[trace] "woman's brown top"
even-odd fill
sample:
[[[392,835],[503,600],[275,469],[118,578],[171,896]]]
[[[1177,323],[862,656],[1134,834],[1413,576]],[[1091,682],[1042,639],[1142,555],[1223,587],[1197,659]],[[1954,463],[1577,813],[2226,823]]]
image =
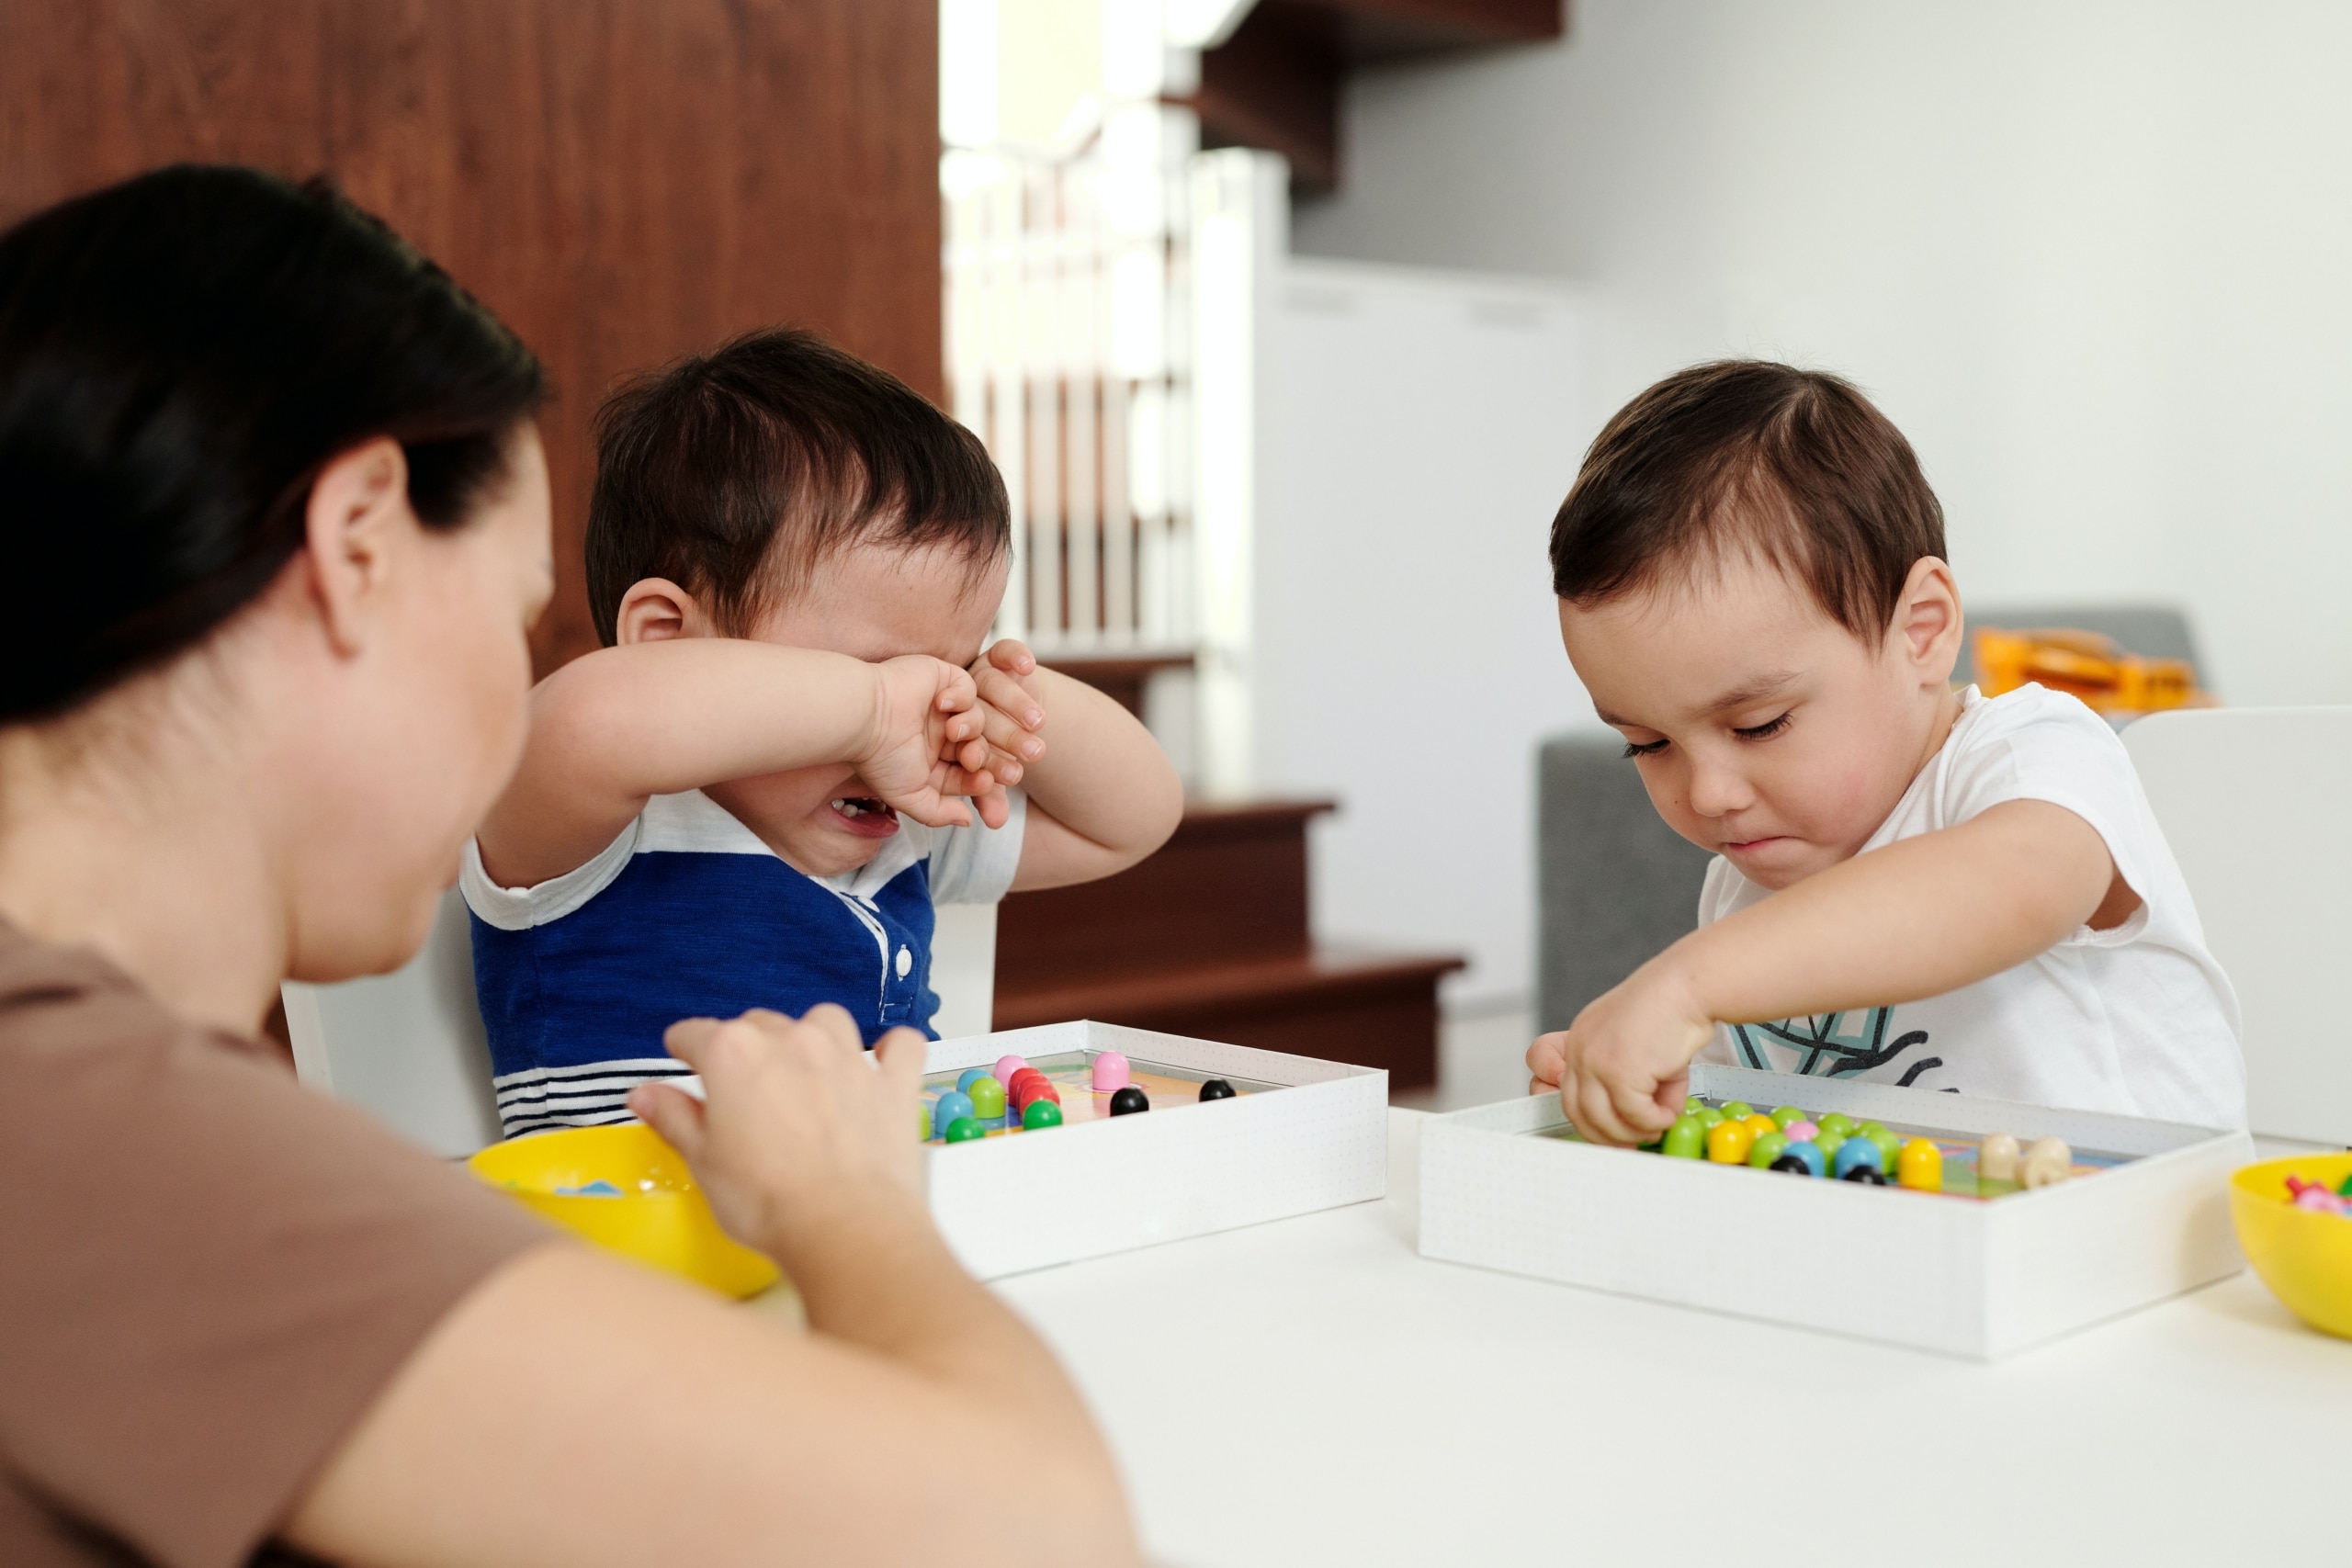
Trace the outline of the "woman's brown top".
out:
[[[268,1539],[339,1442],[438,1320],[494,1269],[552,1235],[503,1198],[352,1109],[301,1088],[272,1051],[179,1021],[95,953],[46,946],[0,924],[0,1562],[17,1568],[134,1563],[223,1568],[274,1555]]]

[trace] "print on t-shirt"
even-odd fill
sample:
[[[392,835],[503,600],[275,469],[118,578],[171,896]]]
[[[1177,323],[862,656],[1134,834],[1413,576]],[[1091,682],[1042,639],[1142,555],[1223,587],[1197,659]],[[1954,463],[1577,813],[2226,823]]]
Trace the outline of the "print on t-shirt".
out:
[[[1854,1012],[1839,1011],[1770,1023],[1731,1026],[1742,1066],[1809,1076],[1841,1077],[1857,1075],[1893,1064],[1905,1051],[1928,1043],[1929,1033],[1917,1029],[1888,1040],[1896,1009],[1879,1007]],[[1910,1063],[1898,1081],[1902,1087],[1915,1087],[1922,1075],[1943,1065],[1940,1057],[1921,1057]],[[1859,1020],[1851,1032],[1841,1032],[1849,1018]]]

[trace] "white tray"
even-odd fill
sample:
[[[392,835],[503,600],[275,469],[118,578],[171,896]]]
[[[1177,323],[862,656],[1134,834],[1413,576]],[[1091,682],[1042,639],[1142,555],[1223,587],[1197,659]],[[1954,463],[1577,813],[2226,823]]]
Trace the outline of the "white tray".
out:
[[[1432,1119],[1420,1141],[1419,1250],[1427,1257],[1965,1356],[1992,1359],[2233,1274],[2244,1267],[2226,1212],[2226,1176],[2254,1156],[2249,1134],[2089,1112],[2053,1111],[1849,1080],[1806,1078],[1699,1063],[1692,1070],[1692,1093],[1925,1128],[1970,1141],[1996,1132],[2064,1138],[2075,1148],[2136,1156],[2126,1164],[2038,1190],[1981,1202],[1686,1160],[1533,1135],[1566,1124],[1555,1094],[1503,1102]]]
[[[987,1279],[1379,1198],[1385,1190],[1387,1074],[1374,1069],[1091,1021],[1079,1021],[935,1042],[928,1048],[927,1075],[989,1066],[1009,1052],[1035,1060],[1070,1053],[1117,1050],[1136,1063],[1283,1086],[1271,1091],[933,1148],[928,1165],[932,1210],[953,1251],[978,1277]]]

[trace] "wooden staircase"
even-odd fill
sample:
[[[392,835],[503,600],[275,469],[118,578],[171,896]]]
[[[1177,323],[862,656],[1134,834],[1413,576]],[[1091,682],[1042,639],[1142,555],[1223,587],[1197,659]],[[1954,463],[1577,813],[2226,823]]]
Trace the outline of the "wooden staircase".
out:
[[[1316,801],[1192,807],[1171,840],[1155,855],[1124,874],[1091,884],[1009,896],[999,913],[994,1027],[1003,1029],[1085,1018],[1384,1068],[1396,1090],[1435,1083],[1439,978],[1464,962],[1455,956],[1372,952],[1317,946],[1308,928],[1307,824],[1333,803]]]

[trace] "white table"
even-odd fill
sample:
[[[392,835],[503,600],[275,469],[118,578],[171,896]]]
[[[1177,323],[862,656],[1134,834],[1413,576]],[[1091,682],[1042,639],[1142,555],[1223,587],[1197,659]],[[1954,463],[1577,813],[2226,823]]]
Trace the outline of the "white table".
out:
[[[2305,1329],[2249,1274],[1989,1366],[1420,1259],[1413,1246],[1419,1112],[1391,1111],[1388,1200],[1010,1279],[999,1287],[1045,1334],[1077,1376],[1120,1454],[1149,1551],[1167,1565],[1588,1562],[1882,1568],[1963,1562],[1979,1568],[2072,1564],[2352,1561],[2352,1345]],[[1868,1258],[1824,1259],[1822,1267],[1866,1269]]]

